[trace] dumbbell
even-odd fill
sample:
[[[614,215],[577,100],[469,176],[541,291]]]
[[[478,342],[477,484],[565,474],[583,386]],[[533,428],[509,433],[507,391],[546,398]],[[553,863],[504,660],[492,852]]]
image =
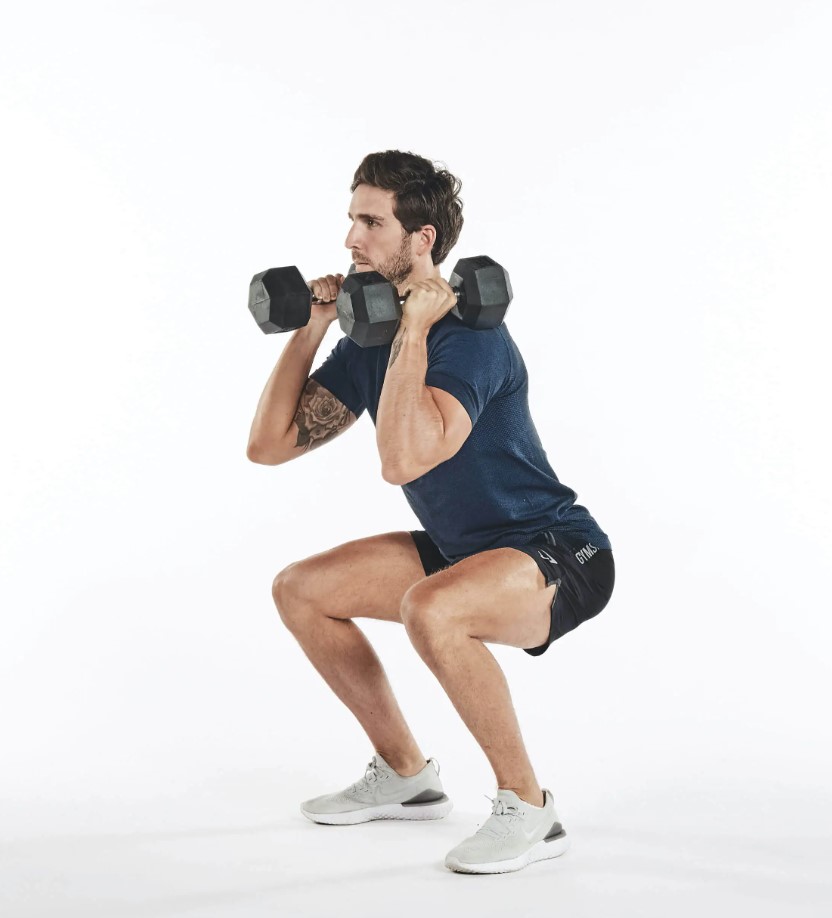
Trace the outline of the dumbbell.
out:
[[[362,348],[388,344],[395,338],[405,298],[400,297],[395,287],[378,272],[351,272],[342,285],[336,300],[338,319],[343,332]],[[450,311],[466,325],[475,330],[495,328],[502,323],[513,297],[508,271],[486,256],[459,259],[449,280],[458,301]]]
[[[311,304],[322,302],[313,295],[298,268],[294,266],[269,269],[254,276],[250,282],[248,307],[263,332],[267,334],[292,331],[307,325],[311,317]],[[355,264],[351,264],[348,274],[355,273]]]

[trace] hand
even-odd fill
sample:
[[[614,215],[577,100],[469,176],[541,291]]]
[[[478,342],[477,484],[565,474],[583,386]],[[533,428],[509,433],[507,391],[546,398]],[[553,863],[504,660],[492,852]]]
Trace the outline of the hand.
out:
[[[402,293],[406,296],[402,309],[402,322],[411,327],[427,330],[449,312],[457,303],[456,295],[448,283],[441,278],[429,278],[409,284]]]
[[[310,281],[308,285],[314,296],[322,302],[318,303],[313,302],[310,321],[316,319],[331,322],[337,317],[337,310],[334,302],[339,292],[345,276],[340,274],[330,274]]]

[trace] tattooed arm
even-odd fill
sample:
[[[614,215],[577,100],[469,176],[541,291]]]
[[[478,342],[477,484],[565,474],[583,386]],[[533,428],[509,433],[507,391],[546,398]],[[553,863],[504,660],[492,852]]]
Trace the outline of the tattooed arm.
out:
[[[328,390],[313,379],[309,379],[300,400],[289,434],[290,452],[285,462],[330,441],[347,429],[357,420],[356,415]]]
[[[323,386],[308,376],[315,355],[329,324],[313,320],[306,326],[296,331],[284,349],[262,393],[251,429],[247,451],[248,459],[259,464],[276,465],[289,461],[331,440],[354,423],[357,418],[345,405]]]

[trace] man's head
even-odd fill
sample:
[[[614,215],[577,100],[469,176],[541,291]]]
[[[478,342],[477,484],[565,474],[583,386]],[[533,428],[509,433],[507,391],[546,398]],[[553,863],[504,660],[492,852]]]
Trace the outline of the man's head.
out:
[[[458,196],[462,183],[445,169],[436,169],[429,160],[411,153],[392,150],[367,155],[356,171],[351,186],[353,194],[349,210],[352,226],[344,244],[351,250],[357,270],[376,270],[396,286],[414,273],[428,277],[434,266],[442,263],[458,238],[463,224],[462,203]]]

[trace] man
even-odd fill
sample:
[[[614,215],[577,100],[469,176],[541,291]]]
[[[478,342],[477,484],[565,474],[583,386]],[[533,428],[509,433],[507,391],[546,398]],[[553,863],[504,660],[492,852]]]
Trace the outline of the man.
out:
[[[569,845],[549,790],[540,788],[525,748],[505,678],[487,643],[515,646],[536,657],[552,642],[602,610],[613,592],[614,566],[609,538],[552,471],[529,413],[527,368],[506,326],[480,331],[470,329],[449,312],[456,298],[438,271],[462,228],[460,182],[450,173],[411,153],[388,151],[367,155],[355,173],[348,217],[352,224],[345,242],[358,271],[378,270],[407,298],[395,338],[391,345],[363,348],[343,336],[320,367],[308,375],[318,348],[336,314],[334,301],[344,275],[328,275],[309,284],[323,304],[314,306],[311,323],[293,333],[263,391],[252,426],[247,456],[255,462],[280,465],[331,440],[352,425],[366,408],[374,422],[383,480],[400,486],[424,530],[395,532],[358,539],[289,565],[274,578],[273,594],[279,614],[317,670],[360,722],[377,751],[361,779],[343,791],[304,802],[300,809],[313,822],[351,825],[379,818],[434,819],[451,812],[435,760],[426,760],[404,720],[378,657],[352,618],[366,617],[403,623],[414,646],[439,681],[494,768],[498,788],[491,815],[477,833],[449,851],[444,864],[455,872],[504,873],[562,853]]]

